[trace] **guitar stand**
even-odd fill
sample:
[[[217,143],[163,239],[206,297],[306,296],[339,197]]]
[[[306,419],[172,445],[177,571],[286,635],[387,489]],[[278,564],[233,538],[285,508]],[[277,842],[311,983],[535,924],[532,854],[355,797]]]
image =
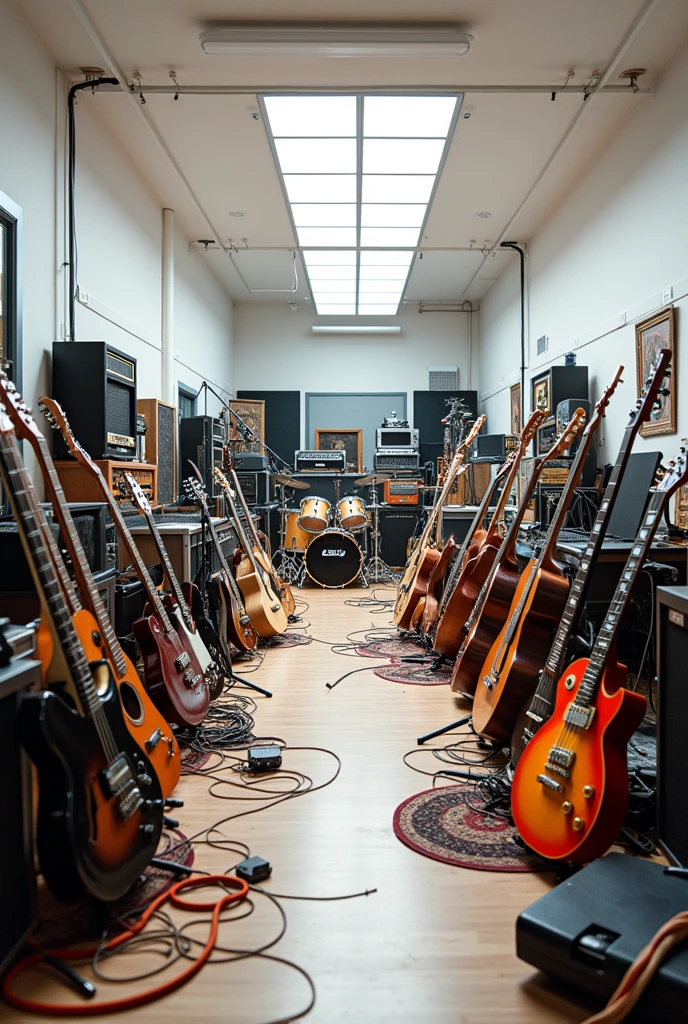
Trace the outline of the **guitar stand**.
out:
[[[269,698],[273,696],[272,692],[258,685],[238,676],[232,672],[229,682],[232,683],[238,683],[258,692]]]
[[[421,745],[430,740],[454,730],[466,724],[472,720],[472,714],[470,714],[450,724],[417,737],[417,744]]]

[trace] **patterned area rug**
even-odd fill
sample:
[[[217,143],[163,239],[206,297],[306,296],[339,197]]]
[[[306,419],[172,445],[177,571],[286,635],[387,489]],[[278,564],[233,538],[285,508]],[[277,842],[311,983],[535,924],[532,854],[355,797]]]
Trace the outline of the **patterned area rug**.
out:
[[[258,648],[272,649],[275,648],[289,648],[307,644],[311,642],[311,638],[304,634],[289,632],[283,634],[274,636],[268,639],[259,639],[258,644]]]
[[[421,656],[426,653],[422,645],[414,641],[400,638],[391,638],[370,641],[363,646],[357,647],[356,652],[361,656],[374,658],[385,657],[396,658],[412,656]]]
[[[452,665],[441,667],[437,670],[431,671],[432,661],[427,661],[423,663],[411,662],[401,662],[394,658],[389,666],[384,666],[375,670],[374,674],[383,679],[394,682],[415,685],[447,685],[451,682]]]
[[[516,842],[518,832],[506,820],[481,813],[466,802],[475,800],[472,788],[464,786],[450,786],[422,792],[404,801],[394,812],[393,825],[396,836],[406,845],[422,855],[456,866],[480,870],[507,872],[529,872],[549,870],[549,865],[536,855],[526,850]]]
[[[197,771],[204,767],[208,762],[211,756],[211,751],[206,751],[202,752],[186,745],[183,737],[179,737],[180,745],[181,769],[183,775],[187,773]]]

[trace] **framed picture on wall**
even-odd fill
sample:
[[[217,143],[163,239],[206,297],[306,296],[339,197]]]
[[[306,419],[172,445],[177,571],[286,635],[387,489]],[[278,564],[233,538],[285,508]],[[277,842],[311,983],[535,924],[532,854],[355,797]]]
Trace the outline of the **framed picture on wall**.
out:
[[[539,379],[535,378],[532,382],[532,406],[533,410],[539,409],[549,416],[551,412],[550,377],[549,370],[546,374]]]
[[[520,382],[511,386],[510,391],[510,430],[512,435],[519,436],[522,430],[521,384]]]
[[[660,406],[658,412],[650,421],[643,423],[640,429],[641,435],[645,437],[675,433],[677,429],[676,352],[674,340],[675,332],[675,308],[671,306],[635,325],[636,338],[637,394],[641,394],[644,382],[650,374],[659,352],[662,348],[669,348],[673,352],[671,382],[668,395],[660,395],[658,399]]]
[[[254,399],[232,399],[229,404],[231,409],[235,411],[244,421],[256,438],[256,441],[250,442],[245,441],[237,427],[236,421],[231,416],[230,433],[230,438],[236,453],[251,453],[262,454],[264,449],[262,443],[265,439],[265,401]]]
[[[351,429],[315,429],[315,444],[316,450],[345,450],[348,472],[362,472],[362,428],[353,428]]]
[[[676,492],[675,515],[675,524],[679,529],[688,530],[688,485],[684,485]]]

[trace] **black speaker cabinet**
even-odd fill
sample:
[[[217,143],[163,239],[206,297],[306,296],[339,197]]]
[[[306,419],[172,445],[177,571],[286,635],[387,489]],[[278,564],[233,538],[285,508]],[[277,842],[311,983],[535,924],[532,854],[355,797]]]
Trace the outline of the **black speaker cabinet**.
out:
[[[465,401],[474,418],[478,416],[478,398],[477,391],[471,390],[443,391],[428,391],[413,391],[413,426],[420,431],[420,465],[430,461],[436,464],[437,458],[443,455],[444,427],[441,422],[448,412],[447,399],[459,398]]]
[[[157,465],[157,502],[163,504],[168,504],[177,499],[176,448],[177,426],[177,408],[157,399],[139,399],[137,403],[137,411],[145,417],[146,424],[145,445],[146,461]]]
[[[541,408],[550,416],[554,416],[558,405],[566,399],[588,399],[588,368],[584,366],[575,366],[555,365],[531,378],[531,410]]]
[[[658,656],[657,783],[657,838],[659,845],[672,863],[688,868],[688,801],[686,783],[688,776],[688,747],[686,743],[688,732],[688,688],[686,684],[686,666],[688,662],[688,586],[676,587],[660,587],[657,591],[658,639]]]
[[[41,688],[41,662],[15,657],[7,667],[0,667],[0,776],[2,783],[0,790],[0,818],[2,822],[3,838],[0,844],[0,876],[3,880],[3,896],[0,902],[0,975],[36,925],[37,920],[36,903],[36,879],[33,861],[33,826],[31,772],[29,761],[19,744],[16,725],[17,708],[23,694],[31,688]]]
[[[102,341],[72,343],[54,343],[52,352],[53,368],[53,385],[52,396],[64,409],[76,438],[94,459],[136,459],[136,360]],[[56,457],[63,458],[68,454],[66,445],[57,431],[54,436]]]
[[[382,508],[380,514],[380,526],[381,534],[380,555],[389,566],[396,567],[406,565],[408,542],[413,535],[419,520],[422,510],[418,507],[414,508],[406,507]]]
[[[188,460],[192,460],[202,473],[205,490],[210,497],[217,497],[221,491],[213,476],[213,467],[222,465],[222,454],[225,436],[223,424],[219,419],[209,416],[184,417],[180,424],[180,471],[181,479],[185,479],[192,473]]]
[[[267,504],[269,500],[269,491],[270,477],[268,471],[249,471],[237,470],[237,477],[247,503],[250,506],[261,505]]]

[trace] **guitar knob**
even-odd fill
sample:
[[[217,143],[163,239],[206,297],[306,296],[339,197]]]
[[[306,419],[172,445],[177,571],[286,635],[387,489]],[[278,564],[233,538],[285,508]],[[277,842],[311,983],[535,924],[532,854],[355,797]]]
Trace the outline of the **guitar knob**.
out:
[[[576,817],[573,819],[572,826],[574,831],[581,831],[585,825],[585,821],[580,817]]]
[[[561,812],[567,815],[571,813],[573,809],[573,804],[569,801],[564,801],[561,806]]]
[[[596,790],[594,786],[590,785],[585,785],[583,788],[583,794],[586,799],[592,799],[595,795]]]
[[[139,831],[144,834],[148,835],[153,834],[155,830],[155,826],[151,823],[147,823],[139,826]]]

